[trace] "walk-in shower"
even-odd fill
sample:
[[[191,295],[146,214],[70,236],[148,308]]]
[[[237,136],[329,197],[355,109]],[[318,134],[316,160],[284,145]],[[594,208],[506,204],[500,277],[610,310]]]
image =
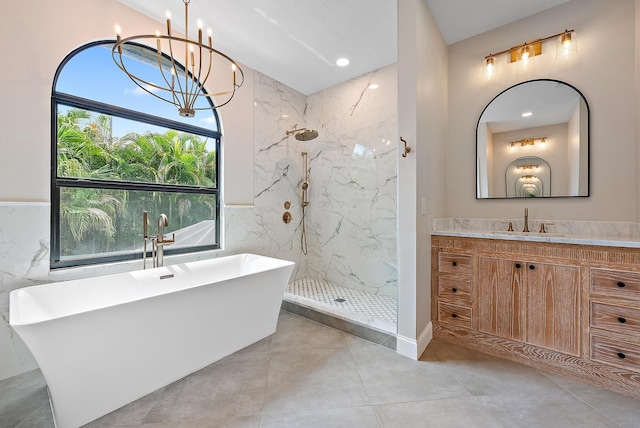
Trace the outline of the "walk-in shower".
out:
[[[326,323],[340,329],[341,325],[369,339],[382,340],[386,337],[395,337],[397,321],[397,300],[395,296],[395,217],[389,213],[395,213],[395,162],[392,156],[385,156],[385,152],[391,152],[395,149],[383,143],[379,148],[360,142],[351,146],[349,137],[342,142],[335,141],[335,134],[323,135],[322,141],[301,145],[290,140],[288,148],[301,147],[302,160],[300,177],[295,187],[300,197],[301,216],[294,237],[300,236],[300,246],[302,254],[298,254],[301,270],[287,287],[283,305],[286,310]],[[318,137],[318,131],[294,127],[286,135],[294,135],[297,141],[307,142]],[[350,153],[346,157],[344,150],[348,146]]]

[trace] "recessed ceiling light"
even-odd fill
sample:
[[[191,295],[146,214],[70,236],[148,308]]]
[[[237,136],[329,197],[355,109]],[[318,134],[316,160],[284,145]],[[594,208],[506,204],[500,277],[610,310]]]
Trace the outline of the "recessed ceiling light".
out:
[[[521,116],[524,117],[529,117],[533,115],[533,113],[531,112],[525,112],[524,114],[523,112]]]
[[[337,60],[336,63],[338,66],[343,67],[348,65],[350,61],[346,58],[341,58]]]
[[[368,88],[371,89],[376,89],[380,86],[377,84],[373,83],[369,85]]]

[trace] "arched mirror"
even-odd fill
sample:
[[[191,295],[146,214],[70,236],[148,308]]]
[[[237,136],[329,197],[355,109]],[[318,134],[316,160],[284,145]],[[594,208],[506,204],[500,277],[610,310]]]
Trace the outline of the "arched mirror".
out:
[[[561,81],[544,79],[525,82],[512,86],[495,97],[484,109],[478,121],[476,136],[477,173],[476,194],[477,199],[548,197],[585,197],[589,195],[589,109],[585,97],[574,87]],[[553,171],[553,183],[551,183],[551,171]]]
[[[550,197],[552,185],[551,178],[551,170],[549,164],[543,159],[536,156],[524,156],[513,161],[507,168],[505,172],[505,181],[506,197],[510,198],[517,197],[525,197],[529,198],[536,197]]]

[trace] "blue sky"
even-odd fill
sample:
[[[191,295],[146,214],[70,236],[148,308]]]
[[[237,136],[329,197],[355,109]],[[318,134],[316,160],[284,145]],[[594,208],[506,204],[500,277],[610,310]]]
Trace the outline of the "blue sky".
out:
[[[132,110],[139,111],[181,122],[210,129],[217,129],[211,110],[197,111],[195,118],[186,118],[179,116],[176,108],[172,105],[158,99],[142,90],[124,73],[117,67],[112,58],[110,44],[83,50],[70,59],[59,76],[56,87],[57,91],[103,102]],[[159,74],[158,69],[135,60],[128,60],[127,65],[131,72],[141,76],[147,81],[158,83],[163,79]],[[133,122],[114,118],[113,129],[114,136],[121,136],[129,132],[143,132],[148,130],[162,132],[161,128],[143,127],[138,124],[134,127]],[[208,101],[199,98],[196,106],[208,106]]]

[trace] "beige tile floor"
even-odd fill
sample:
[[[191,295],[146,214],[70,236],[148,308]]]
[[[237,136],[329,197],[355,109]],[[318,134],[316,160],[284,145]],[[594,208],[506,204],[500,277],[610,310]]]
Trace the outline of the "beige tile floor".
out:
[[[277,333],[255,344],[87,425],[91,428],[108,427],[170,428],[257,427],[349,427],[479,427],[640,427],[640,401],[492,357],[439,341],[432,342],[419,362],[407,359],[386,348],[289,313],[281,312]],[[43,379],[38,371],[0,382],[0,427],[39,428],[53,427]]]

